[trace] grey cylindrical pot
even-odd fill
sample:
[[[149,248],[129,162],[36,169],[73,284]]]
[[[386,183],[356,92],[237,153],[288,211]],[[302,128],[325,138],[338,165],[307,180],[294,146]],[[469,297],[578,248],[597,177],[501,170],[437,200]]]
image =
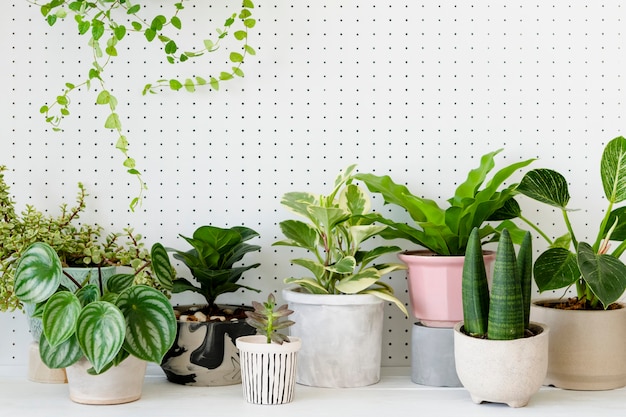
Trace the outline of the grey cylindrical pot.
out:
[[[411,379],[414,383],[422,385],[441,387],[460,387],[463,385],[457,376],[454,353],[454,328],[427,327],[420,323],[416,323],[412,326],[411,367]]]

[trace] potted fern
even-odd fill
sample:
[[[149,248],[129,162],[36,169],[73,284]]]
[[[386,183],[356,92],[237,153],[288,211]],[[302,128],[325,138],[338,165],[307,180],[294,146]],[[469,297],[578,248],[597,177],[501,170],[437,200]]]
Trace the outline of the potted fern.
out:
[[[293,313],[286,304],[276,307],[276,301],[274,295],[270,292],[266,302],[260,303],[255,301],[252,303],[254,311],[246,311],[247,318],[246,322],[257,330],[257,335],[243,336],[235,340],[240,353],[242,382],[245,399],[249,402],[255,404],[284,404],[292,401],[294,396],[297,353],[301,347],[301,340],[296,337],[289,337],[280,331],[294,325],[293,321],[286,318]]]
[[[185,305],[174,307],[177,318],[177,334],[175,342],[162,361],[161,366],[170,382],[186,385],[201,386],[218,386],[238,384],[241,380],[238,351],[235,344],[237,337],[254,334],[256,330],[246,323],[245,311],[251,307],[217,304],[217,300],[221,295],[244,289],[259,292],[259,290],[238,283],[246,271],[258,267],[259,263],[241,265],[240,262],[246,254],[260,250],[260,246],[248,244],[249,239],[259,236],[257,232],[247,227],[239,226],[224,228],[213,226],[201,226],[196,229],[191,237],[180,235],[192,247],[186,250],[168,249],[174,257],[186,266],[196,282],[191,281],[183,277],[177,277],[173,282],[173,293],[192,292],[198,294],[207,302],[203,305]]]
[[[15,293],[20,301],[37,305],[36,311],[40,312],[43,325],[43,332],[40,338],[39,347],[41,359],[50,369],[66,368],[71,399],[76,402],[90,404],[116,404],[137,400],[141,395],[143,380],[147,361],[159,363],[174,341],[175,331],[175,317],[168,298],[164,292],[171,288],[172,270],[166,251],[159,243],[152,247],[150,262],[142,266],[139,270],[151,269],[163,290],[135,282],[136,273],[116,274],[104,282],[99,275],[97,282],[79,282],[63,270],[61,259],[51,246],[42,242],[34,242],[19,257],[15,273]]]
[[[280,227],[286,239],[275,242],[274,245],[294,247],[307,252],[311,257],[293,259],[292,263],[307,270],[305,276],[285,278],[285,283],[296,285],[283,290],[283,296],[293,311],[295,324],[291,329],[291,334],[302,339],[303,346],[299,354],[297,378],[300,384],[325,387],[351,387],[375,384],[380,378],[380,369],[384,302],[391,302],[407,315],[406,307],[393,295],[393,289],[382,280],[385,275],[405,267],[399,263],[374,263],[381,255],[399,252],[398,246],[376,246],[366,249],[366,241],[380,234],[387,226],[374,224],[367,216],[371,207],[369,195],[360,187],[350,182],[355,165],[351,165],[338,175],[329,195],[317,195],[306,192],[288,192],[282,197],[281,204],[304,220],[289,219],[281,222]]]
[[[484,401],[505,403],[512,407],[524,407],[542,385],[547,372],[549,329],[544,324],[530,322],[530,310],[532,271],[532,249],[530,232],[526,233],[517,258],[513,244],[507,229],[503,229],[498,244],[490,294],[483,258],[483,253],[478,230],[474,227],[468,242],[463,271],[463,298],[464,320],[454,327],[455,357],[458,376],[474,402],[480,403]]]

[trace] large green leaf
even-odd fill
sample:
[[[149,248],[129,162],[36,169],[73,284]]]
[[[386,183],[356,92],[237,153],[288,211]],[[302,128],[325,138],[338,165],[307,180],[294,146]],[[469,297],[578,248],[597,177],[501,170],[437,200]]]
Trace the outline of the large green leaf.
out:
[[[598,298],[605,308],[620,298],[626,287],[626,266],[618,259],[610,255],[602,254],[599,255],[595,253],[590,245],[584,242],[580,242],[578,246],[578,264],[583,277],[595,296]]]
[[[81,306],[84,306],[94,301],[100,300],[100,291],[97,285],[93,284],[88,284],[76,291],[76,296],[80,302]]]
[[[461,201],[466,198],[474,198],[476,193],[485,180],[487,175],[495,166],[494,157],[504,149],[499,149],[497,150],[486,154],[482,156],[478,167],[469,171],[466,180],[457,187],[454,197],[449,200],[451,205],[462,205]]]
[[[567,182],[563,175],[555,171],[548,169],[535,169],[526,173],[517,187],[518,192],[538,201],[565,210],[570,198]]]
[[[356,266],[356,261],[354,257],[350,256],[347,256],[341,259],[340,259],[335,263],[331,265],[326,266],[325,269],[332,272],[342,275],[348,274],[352,274]]]
[[[30,245],[23,253],[16,266],[14,290],[17,297],[24,303],[38,303],[45,300],[53,294],[58,288],[61,281],[62,273],[62,265],[58,256],[52,247],[47,244],[41,242],[37,242]]]
[[[352,214],[353,216],[367,214],[371,209],[371,203],[369,197],[365,194],[361,188],[353,184],[348,184],[342,191],[339,197],[339,207],[344,210]]]
[[[605,194],[609,202],[616,203],[626,200],[626,138],[620,136],[610,141],[604,149],[601,161],[601,178]]]
[[[282,232],[288,240],[275,242],[273,245],[280,246],[297,246],[311,251],[315,251],[319,243],[319,236],[316,231],[311,225],[298,220],[286,220],[279,223],[279,225]]]
[[[51,346],[44,335],[41,336],[39,343],[40,356],[44,364],[53,369],[65,368],[75,363],[83,357],[83,353],[80,347],[76,334],[74,333],[71,337],[54,347]]]
[[[167,251],[161,243],[155,243],[151,249],[151,267],[155,275],[157,281],[165,290],[172,290],[172,283],[175,278],[175,273],[171,265]]]
[[[134,281],[135,276],[132,274],[115,274],[108,278],[106,282],[106,288],[108,292],[118,294],[127,288],[131,287]]]
[[[92,365],[96,373],[100,373],[108,363],[112,361],[122,347],[124,340],[126,323],[123,315],[119,308],[109,302],[101,301],[95,301],[84,307],[78,319],[78,324],[76,332],[80,346],[85,356]]]
[[[321,280],[324,275],[325,270],[324,265],[311,259],[303,258],[298,258],[296,259],[292,259],[292,263],[303,267],[307,269],[312,272],[315,278]]]
[[[559,247],[551,248],[543,252],[536,260],[533,268],[533,272],[537,286],[540,292],[565,288],[575,283],[580,276],[576,255],[566,249]]]
[[[66,291],[61,291],[52,295],[47,302],[44,308],[42,321],[44,333],[51,346],[55,347],[69,338],[75,333],[76,327],[82,306],[78,297],[70,292]]]
[[[162,293],[155,289],[144,285],[137,285],[126,290],[120,294],[117,300],[117,305],[126,319],[126,331],[124,347],[129,353],[141,359],[160,364],[163,357],[172,345],[176,336],[176,321],[173,309],[168,299]]]
[[[362,292],[377,282],[380,278],[380,273],[376,268],[371,267],[363,270],[357,273],[344,278],[338,281],[335,286],[336,289],[345,294],[357,294]]]

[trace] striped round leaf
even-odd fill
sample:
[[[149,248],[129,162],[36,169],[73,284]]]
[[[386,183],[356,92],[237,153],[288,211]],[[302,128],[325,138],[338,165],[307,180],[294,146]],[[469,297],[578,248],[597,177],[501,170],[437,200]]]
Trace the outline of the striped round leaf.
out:
[[[75,333],[69,338],[57,346],[51,347],[44,335],[41,336],[39,344],[40,356],[43,362],[50,368],[56,369],[67,367],[77,362],[83,355]]]
[[[75,333],[77,323],[82,307],[78,297],[70,292],[66,291],[61,291],[51,296],[44,307],[42,322],[43,320],[43,331],[50,345],[54,347],[65,341]]]
[[[126,325],[122,312],[113,304],[103,301],[95,301],[84,307],[78,319],[77,334],[80,346],[84,354],[92,365],[96,373],[100,373],[107,364],[114,359],[123,345]]]
[[[116,274],[110,277],[109,277],[106,283],[107,291],[111,293],[115,293],[118,294],[127,288],[133,285],[134,278],[134,274]]]
[[[124,348],[133,355],[144,360],[160,364],[163,357],[173,343],[176,335],[176,321],[172,307],[167,297],[156,289],[143,285],[137,285],[126,290],[118,297],[117,304],[126,319],[126,336]]]
[[[80,302],[82,307],[94,301],[100,300],[100,291],[97,285],[93,284],[90,284],[83,287],[76,292],[76,295]]]
[[[159,243],[155,243],[151,249],[151,258],[152,264],[151,266],[156,278],[160,285],[167,290],[172,290],[173,284],[172,284],[175,274],[172,268],[168,254],[165,248]]]
[[[47,244],[40,242],[36,242],[29,246],[24,252],[20,258],[16,267],[14,288],[16,296],[24,303],[38,303],[45,300],[53,294],[59,286],[62,275],[62,265],[60,260],[54,249]]]

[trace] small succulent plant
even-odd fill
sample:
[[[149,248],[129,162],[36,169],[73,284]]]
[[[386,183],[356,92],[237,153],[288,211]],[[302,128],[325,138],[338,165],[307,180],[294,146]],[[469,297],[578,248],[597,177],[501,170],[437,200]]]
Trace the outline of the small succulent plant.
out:
[[[251,302],[254,310],[245,312],[247,317],[246,322],[257,330],[257,333],[266,336],[268,344],[273,342],[279,344],[286,342],[290,342],[289,337],[278,331],[287,328],[295,323],[290,320],[286,320],[287,316],[294,312],[288,309],[287,303],[276,308],[276,301],[274,296],[271,292],[266,301],[262,303],[255,301]]]

